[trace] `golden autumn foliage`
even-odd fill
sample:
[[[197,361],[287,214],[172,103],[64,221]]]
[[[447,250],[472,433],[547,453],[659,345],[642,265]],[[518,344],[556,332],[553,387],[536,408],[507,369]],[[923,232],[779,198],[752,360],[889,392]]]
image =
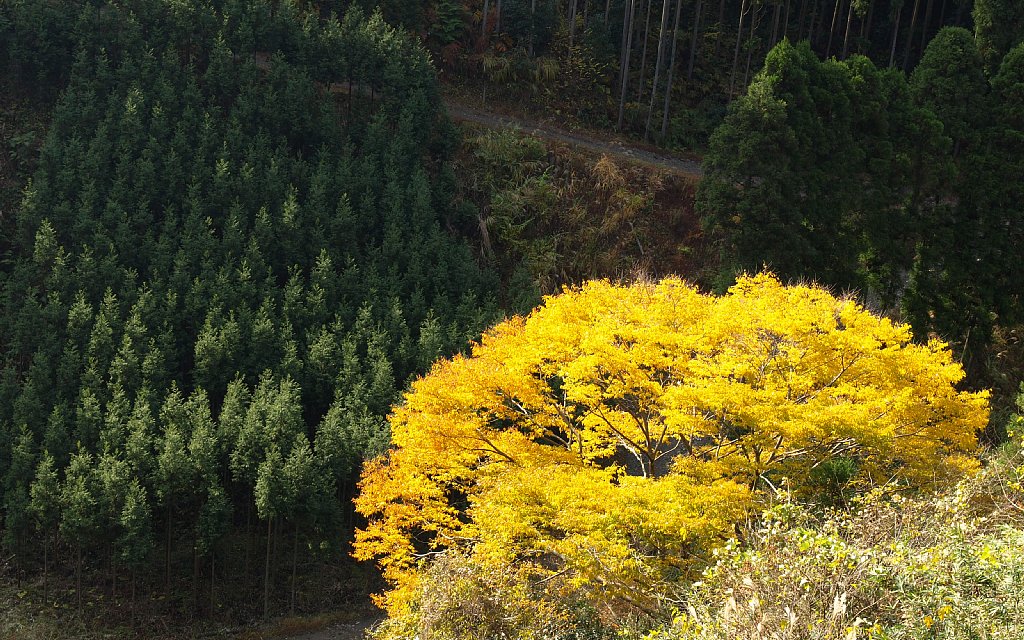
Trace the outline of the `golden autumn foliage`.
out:
[[[844,482],[853,487],[899,481],[920,486],[942,483],[974,468],[975,433],[987,423],[987,394],[957,391],[963,372],[943,343],[913,344],[909,328],[873,315],[850,299],[837,298],[817,286],[784,286],[769,274],[743,278],[723,297],[706,296],[677,278],[626,286],[597,281],[550,298],[527,318],[511,318],[486,334],[471,355],[437,363],[429,374],[416,382],[391,417],[393,449],[365,469],[357,508],[370,522],[357,536],[356,557],[378,560],[393,588],[382,601],[393,616],[407,614],[431,558],[449,548],[467,555],[476,566],[514,573],[545,589],[586,589],[643,611],[655,601],[661,585],[686,578],[753,508],[759,493],[784,483],[796,491],[814,484],[819,469],[841,459],[850,471]]]

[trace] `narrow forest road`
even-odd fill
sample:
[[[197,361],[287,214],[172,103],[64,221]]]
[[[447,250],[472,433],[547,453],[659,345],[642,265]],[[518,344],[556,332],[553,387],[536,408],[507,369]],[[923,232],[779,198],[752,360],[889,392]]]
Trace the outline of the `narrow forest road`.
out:
[[[378,611],[370,613],[364,613],[352,618],[327,624],[321,627],[303,630],[294,630],[294,619],[291,625],[286,624],[276,627],[272,625],[261,630],[249,630],[235,636],[235,640],[367,640],[367,633],[383,621],[383,613]],[[287,628],[292,625],[291,631]]]
[[[344,623],[338,623],[317,631],[298,635],[289,636],[287,640],[365,640],[367,632],[382,621],[380,617],[371,617]]]
[[[619,159],[655,167],[691,178],[700,179],[703,174],[700,162],[665,155],[633,145],[570,132],[542,123],[529,121],[478,109],[461,103],[449,96],[443,96],[443,102],[454,121],[469,122],[492,129],[517,128],[529,135],[548,140],[564,143],[593,153],[606,155]],[[332,94],[356,93],[374,95],[371,91],[357,84],[332,83],[327,86],[327,91]],[[254,62],[259,69],[266,71],[270,69],[270,54],[266,52],[255,52]]]
[[[541,123],[531,122],[470,107],[447,98],[444,102],[452,119],[461,122],[467,122],[494,129],[509,128],[517,128],[529,135],[548,140],[565,143],[584,150],[599,154],[605,154],[614,158],[652,166],[693,178],[700,179],[703,175],[700,162],[668,156],[626,144],[573,133]]]

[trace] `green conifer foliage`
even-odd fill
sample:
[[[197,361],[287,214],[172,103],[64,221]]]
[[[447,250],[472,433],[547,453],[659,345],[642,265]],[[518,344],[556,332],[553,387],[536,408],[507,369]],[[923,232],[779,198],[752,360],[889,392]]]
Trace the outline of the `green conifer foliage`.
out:
[[[375,15],[354,8],[338,18],[273,1],[100,2],[62,4],[62,16],[52,16],[54,3],[9,2],[0,6],[0,53],[12,71],[65,82],[22,205],[6,219],[0,283],[0,535],[17,549],[22,568],[73,563],[81,587],[100,580],[117,595],[126,580],[174,599],[190,574],[196,602],[208,576],[211,612],[217,610],[217,579],[225,573],[259,576],[249,563],[252,514],[271,524],[271,535],[291,542],[293,573],[309,548],[337,548],[351,535],[348,503],[361,459],[387,446],[386,412],[408,380],[425,371],[434,357],[455,352],[494,318],[494,277],[481,271],[468,248],[445,223],[452,193],[434,185],[455,143],[441,113],[436,75],[422,47]],[[26,459],[13,449],[24,424]],[[299,600],[292,580],[288,601]]]

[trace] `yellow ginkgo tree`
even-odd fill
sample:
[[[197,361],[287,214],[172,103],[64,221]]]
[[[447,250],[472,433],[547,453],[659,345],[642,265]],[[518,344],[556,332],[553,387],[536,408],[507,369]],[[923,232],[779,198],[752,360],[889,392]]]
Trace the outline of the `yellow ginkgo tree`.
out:
[[[925,486],[944,482],[973,468],[977,434],[988,417],[987,394],[958,391],[963,372],[942,342],[914,343],[909,328],[872,314],[855,302],[814,286],[784,286],[769,274],[743,278],[723,297],[706,295],[677,278],[621,286],[601,280],[550,298],[527,318],[512,318],[489,331],[468,355],[441,362],[414,385],[391,416],[393,448],[366,468],[356,506],[369,522],[357,535],[356,556],[377,559],[393,589],[382,599],[392,616],[407,615],[433,558],[449,549],[470,558],[474,565],[521,576],[526,584],[586,591],[640,610],[655,606],[664,585],[693,574],[714,544],[728,537],[765,491],[776,491],[783,482],[797,492],[812,486],[816,469],[843,459],[850,487],[894,483]]]

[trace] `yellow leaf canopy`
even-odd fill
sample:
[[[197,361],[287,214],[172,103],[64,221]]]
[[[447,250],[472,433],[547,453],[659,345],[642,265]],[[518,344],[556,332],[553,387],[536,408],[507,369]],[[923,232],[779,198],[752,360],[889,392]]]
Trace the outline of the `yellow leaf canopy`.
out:
[[[969,469],[978,431],[987,423],[987,394],[957,391],[963,372],[943,343],[913,344],[909,327],[875,316],[856,303],[814,286],[784,286],[769,274],[742,278],[722,297],[706,295],[677,278],[626,286],[599,281],[553,296],[527,318],[512,318],[489,331],[467,356],[440,362],[409,391],[391,417],[393,450],[367,466],[356,507],[370,522],[357,536],[356,557],[377,558],[395,587],[386,601],[393,614],[404,606],[417,586],[418,560],[457,544],[488,566],[528,566],[540,580],[557,574],[576,584],[598,583],[605,592],[638,603],[660,582],[683,576],[714,541],[728,535],[761,489],[787,482],[794,488],[807,487],[816,467],[841,458],[856,470],[849,482],[867,484],[897,480],[919,485],[942,482]]]

